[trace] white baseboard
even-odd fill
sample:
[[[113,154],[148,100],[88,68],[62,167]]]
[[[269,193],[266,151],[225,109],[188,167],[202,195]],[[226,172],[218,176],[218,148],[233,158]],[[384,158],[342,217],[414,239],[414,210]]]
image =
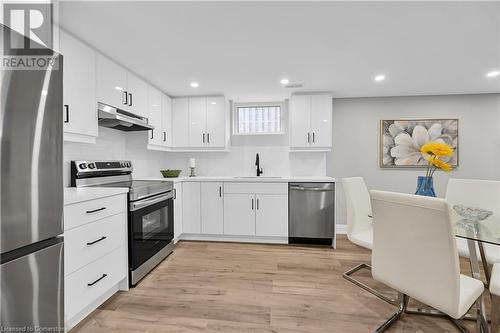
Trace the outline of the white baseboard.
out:
[[[253,243],[265,243],[284,244],[288,244],[288,237],[280,237],[248,236],[239,236],[217,235],[195,234],[188,234],[184,233],[179,236],[178,240],[188,240],[211,241],[236,242]]]
[[[347,232],[347,225],[345,224],[336,224],[335,229],[336,227],[336,234],[346,234]]]

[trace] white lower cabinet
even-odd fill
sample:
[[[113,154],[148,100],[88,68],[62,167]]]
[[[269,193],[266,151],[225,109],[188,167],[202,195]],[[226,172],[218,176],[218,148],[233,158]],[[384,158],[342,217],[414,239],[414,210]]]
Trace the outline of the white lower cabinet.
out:
[[[71,328],[118,290],[128,288],[127,273],[128,269],[127,234],[127,195],[123,194],[109,196],[65,205],[64,211],[65,225],[65,263],[64,267],[65,283],[65,321],[66,327]]]
[[[201,234],[201,193],[200,182],[184,182],[182,187],[183,197],[182,202],[183,210],[182,208],[183,214],[182,220],[183,228],[183,233],[194,234]]]
[[[224,205],[223,192],[223,182],[202,182],[201,185],[201,233],[206,234],[223,234],[223,209]]]
[[[224,213],[224,235],[230,235],[251,236],[255,235],[255,194],[225,194],[224,197],[225,206]]]
[[[288,237],[288,199],[287,195],[279,194],[256,194],[256,219],[255,234],[258,236]]]
[[[174,241],[177,242],[180,236],[183,232],[183,200],[182,183],[175,183],[174,186]]]

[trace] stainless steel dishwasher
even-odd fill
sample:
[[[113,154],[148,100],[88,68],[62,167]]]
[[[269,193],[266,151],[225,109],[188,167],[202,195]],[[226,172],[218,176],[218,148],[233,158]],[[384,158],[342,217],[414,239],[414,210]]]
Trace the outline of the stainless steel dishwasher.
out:
[[[334,227],[335,229],[334,219],[335,183],[289,183],[289,243],[316,244],[332,245],[334,237]]]

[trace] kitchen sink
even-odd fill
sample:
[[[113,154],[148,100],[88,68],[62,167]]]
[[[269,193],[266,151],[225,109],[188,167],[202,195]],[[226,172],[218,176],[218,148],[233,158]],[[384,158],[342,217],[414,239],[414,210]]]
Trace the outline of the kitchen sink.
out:
[[[237,176],[232,178],[239,179],[280,179],[284,177],[279,176],[245,176]]]

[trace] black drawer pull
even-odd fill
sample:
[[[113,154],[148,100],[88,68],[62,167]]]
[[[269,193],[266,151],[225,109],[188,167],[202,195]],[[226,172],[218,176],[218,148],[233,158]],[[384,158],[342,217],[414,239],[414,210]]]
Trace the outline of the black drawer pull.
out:
[[[64,123],[69,123],[69,105],[64,105],[65,112],[66,118],[64,121]]]
[[[102,207],[94,210],[86,211],[87,214],[98,212],[106,209],[106,207]]]
[[[107,277],[107,274],[103,274],[101,277],[91,283],[88,283],[88,285],[89,287],[94,285],[106,277]]]
[[[106,236],[102,236],[100,239],[94,240],[96,241],[86,243],[88,246],[93,245],[97,243],[106,239],[108,238]]]

